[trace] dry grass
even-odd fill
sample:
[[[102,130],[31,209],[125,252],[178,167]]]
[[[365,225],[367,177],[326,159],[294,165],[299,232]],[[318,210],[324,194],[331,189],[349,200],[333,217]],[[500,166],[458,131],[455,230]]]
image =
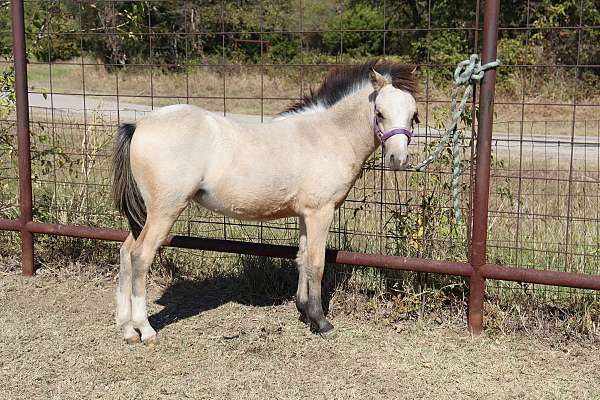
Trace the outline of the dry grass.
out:
[[[29,86],[42,91],[69,94],[78,94],[85,93],[92,97],[99,96],[110,101],[115,101],[117,91],[121,102],[159,106],[188,102],[200,106],[213,111],[223,111],[225,103],[227,112],[272,115],[282,110],[291,100],[300,97],[303,78],[305,87],[326,71],[322,68],[309,71],[307,76],[301,77],[300,69],[283,65],[278,67],[249,67],[245,69],[233,66],[227,69],[217,66],[191,67],[188,72],[166,73],[158,69],[149,67],[130,67],[118,73],[109,73],[102,65],[78,65],[74,59],[74,64],[55,64],[50,68],[46,65],[34,64],[29,67]],[[275,99],[260,99],[266,97]],[[94,61],[86,60],[89,64]]]
[[[359,399],[402,398],[470,399],[475,398],[510,399],[595,399],[600,395],[600,376],[595,366],[600,355],[597,347],[589,342],[564,342],[561,337],[534,338],[517,335],[474,339],[465,334],[464,326],[408,321],[390,325],[360,319],[353,315],[333,314],[332,318],[339,330],[338,339],[327,341],[313,335],[298,321],[294,306],[286,302],[280,305],[259,305],[221,298],[209,289],[203,292],[196,286],[171,292],[169,287],[150,286],[150,313],[155,324],[164,318],[158,346],[152,349],[124,345],[115,327],[113,319],[113,275],[91,275],[80,267],[73,275],[65,265],[58,274],[43,273],[32,280],[7,271],[5,265],[0,276],[0,300],[4,306],[0,318],[0,396],[4,399],[171,398],[242,399],[298,399],[302,398]]]
[[[527,122],[523,128],[525,134],[535,130],[539,133],[544,131],[540,122],[545,121],[554,121],[545,127],[549,134],[571,135],[572,121],[575,120],[575,134],[599,137],[600,133],[598,122],[599,118],[600,94],[597,85],[575,79],[574,69],[552,68],[539,68],[534,71],[516,70],[505,80],[498,80],[495,101],[495,120],[499,122],[508,121],[514,121],[513,132],[517,131],[521,128],[517,122],[526,121],[534,124],[533,130]],[[589,122],[586,127],[585,121]]]
[[[597,162],[593,159],[589,162],[575,162],[570,173],[568,160],[550,162],[524,156],[524,161],[519,172],[519,162],[513,158],[504,160],[505,164],[495,169],[492,179],[489,230],[489,259],[497,263],[552,270],[565,270],[575,272],[597,274],[600,270],[600,231],[596,222],[599,216],[600,202],[600,175]],[[569,184],[569,173],[574,181]]]

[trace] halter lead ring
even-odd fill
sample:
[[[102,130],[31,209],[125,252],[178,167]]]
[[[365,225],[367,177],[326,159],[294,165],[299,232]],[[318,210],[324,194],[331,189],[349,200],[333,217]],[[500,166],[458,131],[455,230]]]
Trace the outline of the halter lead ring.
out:
[[[405,135],[408,140],[408,144],[410,144],[413,135],[413,131],[403,128],[394,128],[388,131],[383,131],[379,122],[377,118],[377,109],[378,108],[374,107],[374,117],[373,128],[378,138],[383,146],[385,142],[390,138],[396,135],[401,134]]]

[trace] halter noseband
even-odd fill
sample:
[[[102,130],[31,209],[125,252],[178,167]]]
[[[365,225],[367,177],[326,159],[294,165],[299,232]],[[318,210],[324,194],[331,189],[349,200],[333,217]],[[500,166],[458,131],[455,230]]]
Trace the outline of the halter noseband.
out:
[[[390,138],[396,135],[401,134],[405,135],[408,140],[408,144],[410,144],[413,135],[413,131],[403,128],[395,128],[388,131],[383,131],[379,122],[377,118],[377,109],[378,108],[374,107],[374,119],[373,126],[375,133],[383,146],[385,142]]]

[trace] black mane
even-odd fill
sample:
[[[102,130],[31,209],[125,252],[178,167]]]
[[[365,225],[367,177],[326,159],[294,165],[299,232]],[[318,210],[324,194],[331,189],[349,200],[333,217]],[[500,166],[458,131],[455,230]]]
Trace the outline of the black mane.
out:
[[[347,66],[335,67],[330,70],[324,81],[316,90],[310,89],[308,94],[304,95],[301,100],[293,104],[279,114],[280,115],[301,113],[304,110],[321,107],[324,108],[329,108],[345,97],[351,94],[369,84],[369,73],[373,69],[391,81],[393,86],[399,89],[407,91],[414,95],[417,90],[417,80],[414,73],[415,65],[398,64],[379,60],[372,60],[364,64]]]

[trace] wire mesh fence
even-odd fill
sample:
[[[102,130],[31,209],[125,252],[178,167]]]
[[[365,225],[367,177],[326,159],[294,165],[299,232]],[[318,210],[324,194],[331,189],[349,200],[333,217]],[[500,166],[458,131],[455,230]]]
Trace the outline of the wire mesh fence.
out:
[[[421,122],[412,146],[413,158],[422,158],[440,136],[447,117],[451,80],[454,63],[482,50],[483,10],[478,1],[452,6],[452,2],[413,1],[407,2],[347,0],[278,2],[162,0],[142,1],[24,1],[25,16],[30,25],[25,38],[29,52],[28,84],[34,220],[46,223],[122,229],[127,227],[111,206],[109,161],[116,124],[136,120],[160,106],[181,103],[196,105],[240,121],[266,122],[323,80],[330,67],[357,63],[376,56],[418,64],[421,89],[417,100]],[[493,131],[488,240],[488,263],[515,267],[598,275],[600,266],[600,94],[598,41],[600,22],[590,0],[571,4],[562,19],[543,18],[545,2],[502,2],[501,6],[515,9],[502,14],[498,31],[498,57],[504,62],[498,72]],[[450,191],[450,158],[448,154],[426,172],[395,172],[384,169],[380,150],[366,163],[361,176],[334,218],[328,245],[332,248],[356,252],[461,262],[469,261],[475,169],[476,124],[479,112],[475,96],[461,127],[463,134],[462,210],[466,221],[458,225],[453,222]],[[295,219],[246,223],[191,207],[177,221],[173,232],[183,235],[271,244],[296,245],[298,229]],[[19,216],[15,115],[7,112],[0,125],[3,132],[0,205],[1,218],[15,221]],[[550,40],[557,51],[550,58],[542,46]],[[9,57],[2,59],[2,68],[8,72],[13,62]]]

